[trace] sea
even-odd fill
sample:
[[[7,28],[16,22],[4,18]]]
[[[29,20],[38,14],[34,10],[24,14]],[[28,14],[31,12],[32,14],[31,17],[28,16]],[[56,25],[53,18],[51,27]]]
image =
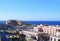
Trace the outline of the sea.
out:
[[[42,24],[51,25],[60,25],[60,21],[22,21],[25,23],[30,24],[34,24],[38,25]],[[5,21],[0,21],[0,24],[5,24],[7,22]]]
[[[42,24],[51,25],[60,25],[60,21],[23,21],[29,24],[34,24],[38,25]]]
[[[29,24],[34,24],[38,25],[42,24],[51,25],[60,25],[60,21],[22,21]],[[0,40],[5,41],[9,41],[9,39],[7,39],[5,35],[7,34],[4,32],[0,32],[1,36],[2,34],[2,39]],[[0,24],[6,24],[6,21],[0,21]]]

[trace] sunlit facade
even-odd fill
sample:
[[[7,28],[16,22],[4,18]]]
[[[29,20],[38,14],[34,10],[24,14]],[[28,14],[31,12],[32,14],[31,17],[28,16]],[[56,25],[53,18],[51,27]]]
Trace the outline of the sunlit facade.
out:
[[[57,31],[58,33],[60,30],[60,26],[56,25],[57,26],[49,25],[51,26],[44,25],[40,24],[42,25],[38,25],[37,27],[34,27],[34,31],[39,32],[43,32],[49,34],[47,35],[55,36]]]

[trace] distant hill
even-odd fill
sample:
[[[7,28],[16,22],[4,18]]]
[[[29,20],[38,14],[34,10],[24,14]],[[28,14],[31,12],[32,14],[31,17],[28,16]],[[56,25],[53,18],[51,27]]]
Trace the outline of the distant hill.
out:
[[[7,20],[6,23],[7,26],[21,26],[25,25],[28,26],[32,24],[29,24],[20,20],[21,21],[17,20]]]
[[[0,30],[12,29],[27,29],[32,28],[37,25],[30,24],[26,22],[19,20],[7,20],[5,21],[0,21]]]

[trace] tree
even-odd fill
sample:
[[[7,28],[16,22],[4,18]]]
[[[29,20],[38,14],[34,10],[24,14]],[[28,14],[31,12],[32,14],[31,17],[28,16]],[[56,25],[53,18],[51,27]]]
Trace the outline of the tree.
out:
[[[48,41],[49,39],[49,37],[44,35],[45,34],[38,34],[38,41]]]
[[[25,37],[27,37],[23,34],[18,35],[20,36],[19,39],[19,41],[26,41]]]

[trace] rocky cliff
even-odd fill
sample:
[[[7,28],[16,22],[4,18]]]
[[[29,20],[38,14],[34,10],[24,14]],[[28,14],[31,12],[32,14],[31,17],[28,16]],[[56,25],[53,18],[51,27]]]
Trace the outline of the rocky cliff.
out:
[[[25,24],[26,23],[21,22],[23,21],[13,20],[7,20],[6,23],[7,26],[17,26],[17,25],[21,26]]]
[[[27,23],[22,21],[16,20],[8,20],[7,19],[6,24],[9,29],[29,29],[30,27],[30,29],[36,26],[37,25],[29,24]]]

